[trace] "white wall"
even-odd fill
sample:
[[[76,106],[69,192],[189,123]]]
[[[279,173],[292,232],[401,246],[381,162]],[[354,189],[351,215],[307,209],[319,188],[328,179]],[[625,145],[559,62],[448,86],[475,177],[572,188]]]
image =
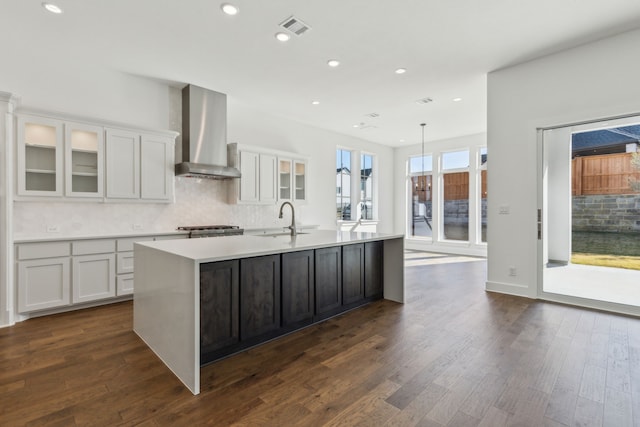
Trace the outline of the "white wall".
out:
[[[519,65],[490,73],[488,77],[488,149],[490,160],[488,171],[488,244],[488,276],[487,289],[531,297],[537,297],[537,248],[536,217],[538,185],[537,180],[537,128],[542,128],[640,113],[640,90],[638,74],[640,69],[640,57],[635,53],[640,42],[640,31],[633,31]],[[498,207],[506,204],[510,206],[510,215],[499,215]],[[509,276],[509,267],[516,267],[517,276]]]
[[[408,201],[410,193],[407,162],[410,156],[420,156],[422,152],[422,144],[417,144],[394,149],[394,233],[406,233],[408,222],[411,216]],[[473,156],[482,146],[486,146],[486,135],[482,133],[442,140],[426,142],[424,154],[433,156],[434,186],[434,200],[439,197],[440,192],[438,180],[436,174],[439,169],[436,164],[442,152],[470,149],[470,190],[480,186],[476,172],[477,159]],[[486,255],[486,244],[477,244],[466,242],[453,242],[421,241],[413,239],[405,243],[406,248],[422,249],[430,251],[474,255],[482,256]],[[470,200],[469,213],[470,236],[475,235],[477,228],[479,211],[474,200]],[[437,224],[440,213],[436,208],[433,213],[433,219],[432,224]],[[488,170],[492,167],[493,162],[491,150],[488,154]],[[492,190],[490,186],[487,193],[491,196]]]

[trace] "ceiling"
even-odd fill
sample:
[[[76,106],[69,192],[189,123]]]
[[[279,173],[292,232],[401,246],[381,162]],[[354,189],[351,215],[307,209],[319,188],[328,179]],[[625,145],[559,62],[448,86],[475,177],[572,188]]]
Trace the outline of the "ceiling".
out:
[[[0,27],[4,58],[14,59],[16,65],[35,66],[40,57],[70,67],[87,61],[126,73],[157,79],[179,86],[187,82],[229,94],[229,98],[284,117],[332,131],[391,146],[411,145],[421,141],[420,122],[427,122],[426,141],[431,141],[486,131],[486,76],[488,72],[567,48],[640,27],[640,2],[636,0],[311,0],[225,0],[240,8],[240,13],[229,17],[220,11],[221,0],[50,0],[65,9],[62,15],[46,13],[39,0],[0,0],[3,9]],[[293,15],[311,26],[311,30],[282,44],[273,37],[282,21]],[[336,69],[326,65],[330,58],[342,62]],[[427,97],[434,101],[424,105],[414,102]],[[393,73],[399,67],[408,69],[403,75]],[[377,112],[377,118],[366,116]]]

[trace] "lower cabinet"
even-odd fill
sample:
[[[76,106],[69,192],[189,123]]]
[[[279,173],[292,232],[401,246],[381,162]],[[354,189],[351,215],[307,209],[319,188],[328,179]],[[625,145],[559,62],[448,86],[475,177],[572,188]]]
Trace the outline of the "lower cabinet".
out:
[[[311,250],[302,251],[282,254],[282,323],[285,328],[295,328],[310,324],[312,322],[314,314],[314,251]]]
[[[361,244],[355,244],[201,264],[200,273],[200,362],[204,364],[338,314],[378,298],[382,298],[382,265],[383,241]]]
[[[315,315],[317,320],[332,316],[342,311],[342,255],[341,246],[325,248],[315,250]]]
[[[347,309],[358,305],[362,303],[364,299],[364,243],[354,244],[342,246],[342,303]]]
[[[54,258],[27,260],[18,262],[18,312],[27,312],[70,305],[70,260],[67,256],[60,258]]]
[[[379,299],[383,297],[383,255],[384,243],[381,241],[376,241],[372,242],[364,242],[364,295],[366,299]]]
[[[233,260],[202,264],[200,270],[200,338],[201,358],[203,362],[215,359],[219,354],[219,350],[235,345],[240,341],[239,322],[239,260]]]
[[[73,257],[72,269],[73,273],[72,278],[72,285],[73,303],[78,303],[113,297],[116,295],[115,262],[115,256],[113,252],[109,254],[103,254],[76,256]]]
[[[84,304],[79,307],[86,307],[89,302],[103,300],[133,294],[134,277],[133,273],[134,261],[133,243],[137,241],[177,238],[185,238],[180,234],[127,237],[118,239],[108,238],[19,243],[15,244],[16,264],[16,277],[18,312],[23,313],[71,307],[75,304]]]
[[[281,288],[280,277],[280,254],[242,259],[240,261],[240,336],[243,341],[248,340],[257,341],[274,336],[281,326],[280,295]]]

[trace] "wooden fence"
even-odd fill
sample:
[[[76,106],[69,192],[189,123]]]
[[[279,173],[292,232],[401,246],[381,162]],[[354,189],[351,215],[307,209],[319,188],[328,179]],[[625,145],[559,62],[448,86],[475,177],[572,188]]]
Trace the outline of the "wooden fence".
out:
[[[632,153],[623,153],[619,154],[614,154],[598,155],[583,157],[577,157],[572,160],[572,195],[629,194],[637,193],[630,186],[630,179],[640,181],[640,171],[634,169],[631,163]]]
[[[464,200],[469,198],[469,172],[459,172],[457,173],[450,173],[444,174],[444,200]],[[413,190],[413,196],[419,196],[417,200],[421,202],[430,201],[432,197],[432,175],[418,176],[412,178]],[[487,170],[481,170],[481,198],[487,198]]]

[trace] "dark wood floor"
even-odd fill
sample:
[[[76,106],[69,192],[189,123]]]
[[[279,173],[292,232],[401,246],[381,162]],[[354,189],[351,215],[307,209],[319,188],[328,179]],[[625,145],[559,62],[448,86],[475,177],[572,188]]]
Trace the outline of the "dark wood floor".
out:
[[[201,394],[194,397],[132,332],[132,306],[130,302],[30,320],[0,330],[0,426],[35,425],[145,425],[334,426],[356,425],[481,426],[640,426],[640,320],[620,316],[483,292],[487,264],[481,260],[462,262],[436,255],[414,253],[406,269],[409,299],[405,305],[381,301],[203,368]]]

